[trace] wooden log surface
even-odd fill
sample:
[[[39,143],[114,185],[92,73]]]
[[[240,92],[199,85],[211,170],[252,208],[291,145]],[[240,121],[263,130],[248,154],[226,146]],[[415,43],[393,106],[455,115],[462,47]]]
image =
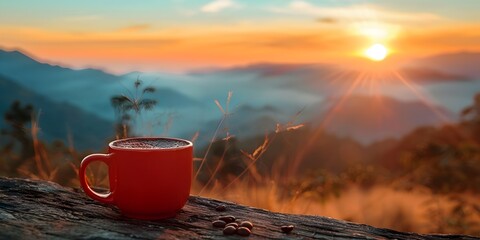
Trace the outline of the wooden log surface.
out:
[[[426,235],[402,232],[343,221],[325,217],[275,213],[261,209],[244,206],[233,203],[195,196],[191,196],[185,207],[173,218],[165,220],[151,221],[136,220],[123,217],[116,208],[96,202],[88,198],[81,190],[63,187],[51,182],[20,179],[0,178],[0,239],[225,239],[374,239],[480,239],[475,237],[459,235]],[[232,215],[241,220],[250,220],[255,225],[249,237],[223,235],[222,229],[212,227],[212,221],[222,215]],[[295,229],[289,234],[285,234],[280,230],[280,226],[290,224],[295,225]],[[228,209],[224,212],[216,212],[215,207],[223,204]]]

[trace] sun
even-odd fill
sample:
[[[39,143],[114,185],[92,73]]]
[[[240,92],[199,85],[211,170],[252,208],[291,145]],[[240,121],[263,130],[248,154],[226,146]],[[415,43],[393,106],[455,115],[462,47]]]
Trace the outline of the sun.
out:
[[[366,49],[364,53],[366,57],[374,61],[381,61],[385,59],[388,53],[388,50],[384,45],[376,43],[367,49]]]

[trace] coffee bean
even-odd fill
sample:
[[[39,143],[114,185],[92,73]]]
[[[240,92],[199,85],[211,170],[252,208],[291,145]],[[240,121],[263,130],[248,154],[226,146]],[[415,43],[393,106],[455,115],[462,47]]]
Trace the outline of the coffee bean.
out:
[[[286,226],[281,226],[281,228],[282,232],[286,233],[290,233],[294,228],[294,225],[284,225]]]
[[[249,229],[245,227],[239,227],[237,230],[237,234],[241,236],[249,236],[251,233],[250,229]]]
[[[216,220],[212,222],[212,225],[215,227],[221,228],[225,227],[226,223],[225,221],[220,220]]]
[[[230,235],[234,234],[237,230],[234,226],[228,226],[223,229],[223,234],[226,235]]]
[[[240,227],[239,226],[236,222],[232,222],[225,225],[228,226],[234,226],[236,228]]]
[[[241,228],[242,227],[245,227],[251,230],[253,228],[253,224],[251,222],[247,221],[244,221],[240,223]]]
[[[229,215],[227,216],[223,216],[218,219],[221,220],[222,220],[226,222],[226,223],[230,223],[235,221],[236,218],[233,216]]]
[[[224,205],[220,205],[216,207],[215,210],[219,212],[223,212],[226,211],[226,206]]]

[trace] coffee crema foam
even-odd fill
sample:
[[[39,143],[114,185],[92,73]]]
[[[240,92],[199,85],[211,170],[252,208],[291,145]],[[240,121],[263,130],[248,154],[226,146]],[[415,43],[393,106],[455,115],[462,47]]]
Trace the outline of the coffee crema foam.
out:
[[[124,148],[141,149],[167,149],[176,148],[188,145],[188,143],[184,141],[172,139],[132,139],[128,140],[123,140],[116,142],[113,143],[113,146],[118,147]]]

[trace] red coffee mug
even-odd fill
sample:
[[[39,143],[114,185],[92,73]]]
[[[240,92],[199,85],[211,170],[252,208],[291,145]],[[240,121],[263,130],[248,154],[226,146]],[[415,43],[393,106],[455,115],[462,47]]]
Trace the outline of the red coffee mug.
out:
[[[189,196],[192,179],[192,172],[193,146],[192,142],[186,140],[173,138],[130,138],[110,142],[108,154],[91,154],[83,159],[80,166],[79,175],[81,185],[86,194],[93,199],[103,203],[113,204],[118,207],[124,216],[140,219],[161,219],[173,217],[185,204]],[[109,173],[110,193],[102,194],[93,191],[88,184],[85,171],[88,164],[95,161],[101,161],[107,164]],[[126,148],[117,146],[117,142],[128,140],[172,140],[182,142],[186,145],[173,148]]]

